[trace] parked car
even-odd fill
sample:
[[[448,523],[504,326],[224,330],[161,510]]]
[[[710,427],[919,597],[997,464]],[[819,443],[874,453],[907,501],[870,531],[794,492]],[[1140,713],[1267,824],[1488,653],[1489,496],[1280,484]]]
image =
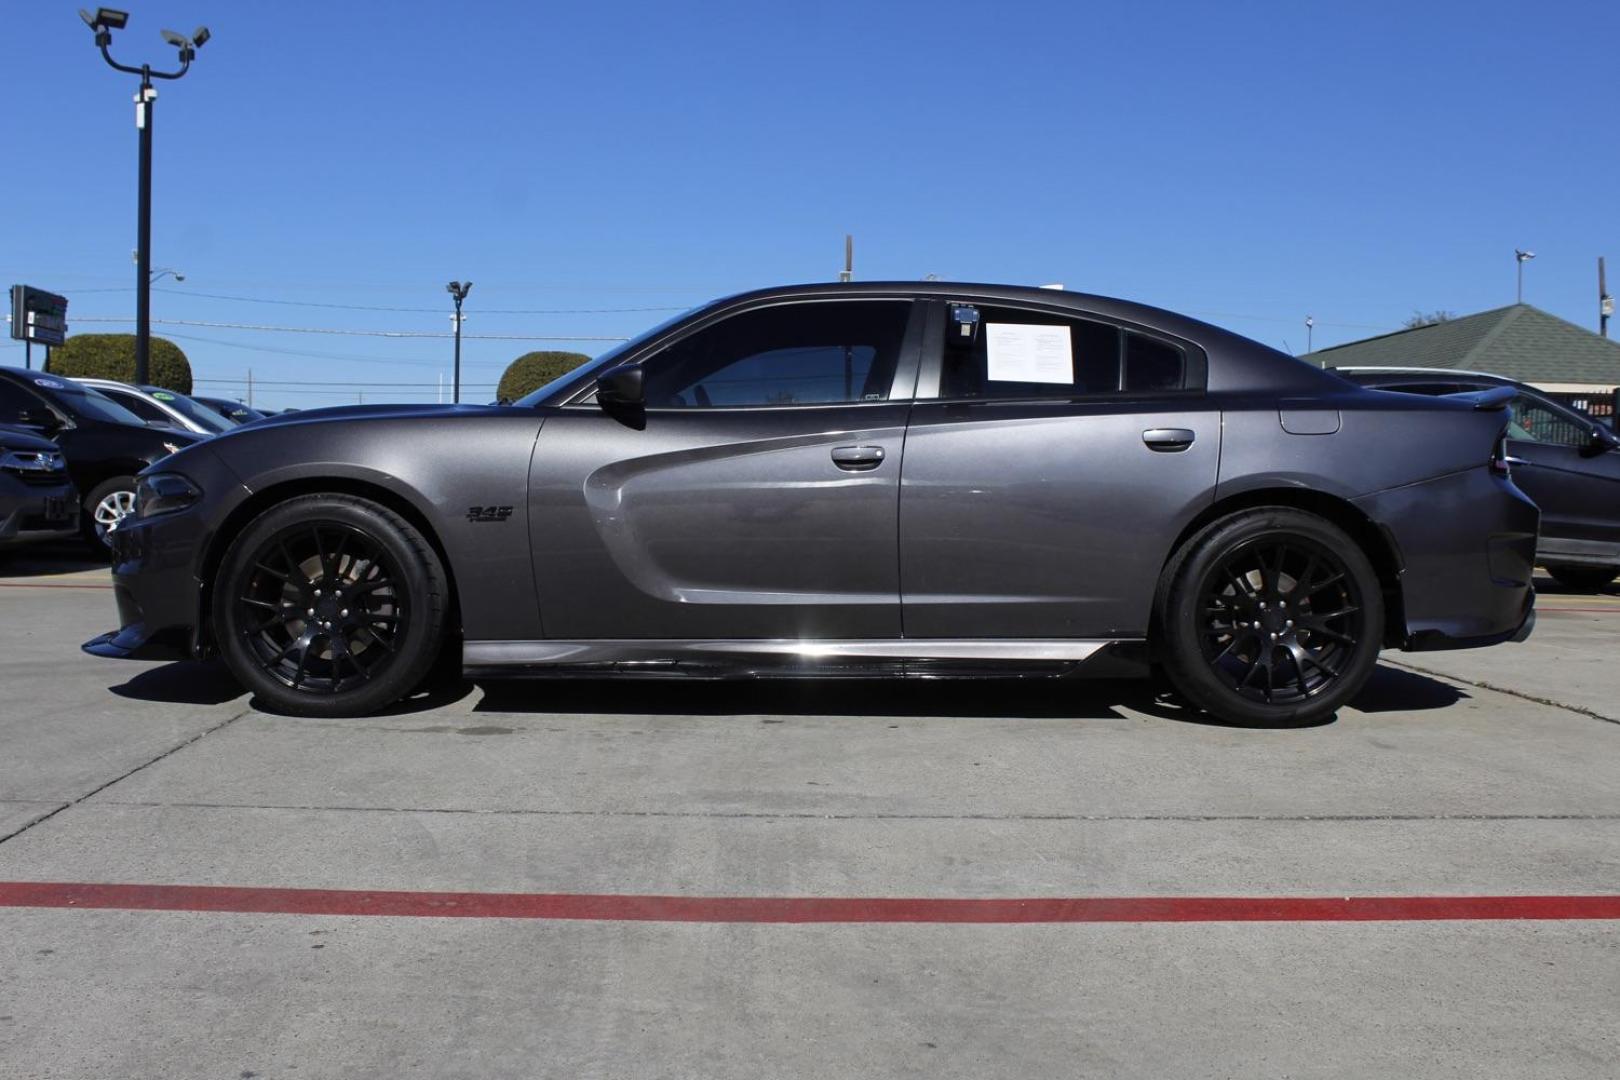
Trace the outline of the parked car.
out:
[[[1231,723],[1298,723],[1328,715],[1362,688],[1383,646],[1435,650],[1491,644],[1529,632],[1537,513],[1499,460],[1508,390],[1459,399],[1375,393],[1221,328],[1140,304],[1050,290],[915,282],[800,286],[747,293],[700,308],[617,348],[509,406],[349,406],[268,419],[185,450],[141,474],[137,518],[113,533],[121,628],[85,644],[100,657],[219,656],[270,707],[310,715],[369,714],[412,692],[450,641],[471,676],[1002,675],[1145,672],[1157,662],[1186,700]]]
[[[174,391],[151,385],[133,385],[110,380],[91,378],[80,378],[73,380],[108,397],[150,425],[206,436],[216,435],[237,426],[236,422]]]
[[[222,398],[191,395],[191,400],[208,408],[239,425],[249,423],[265,417],[266,413],[237,401]]]
[[[23,543],[74,537],[78,532],[79,510],[78,494],[68,475],[64,457],[55,443],[16,427],[0,426],[0,548]]]
[[[1513,391],[1507,446],[1515,483],[1540,506],[1542,516],[1537,558],[1551,576],[1563,586],[1576,591],[1598,591],[1620,575],[1620,439],[1611,428],[1521,383],[1491,374],[1433,369],[1357,367],[1330,369],[1361,386],[1430,395],[1476,392],[1493,387],[1510,387]]]
[[[55,441],[66,455],[68,472],[81,497],[80,529],[87,540],[105,546],[107,533],[134,508],[136,473],[201,438],[192,434],[148,427],[143,421],[108,398],[69,379],[0,366],[0,423],[19,427]]]

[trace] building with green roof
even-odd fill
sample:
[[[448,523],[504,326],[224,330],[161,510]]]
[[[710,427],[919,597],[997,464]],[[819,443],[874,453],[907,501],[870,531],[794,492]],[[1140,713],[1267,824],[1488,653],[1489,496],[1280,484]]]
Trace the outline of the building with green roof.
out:
[[[1441,368],[1488,373],[1513,379],[1549,391],[1581,392],[1608,391],[1620,386],[1620,344],[1527,304],[1522,303],[1322,349],[1307,354],[1302,358],[1324,367],[1412,367]]]

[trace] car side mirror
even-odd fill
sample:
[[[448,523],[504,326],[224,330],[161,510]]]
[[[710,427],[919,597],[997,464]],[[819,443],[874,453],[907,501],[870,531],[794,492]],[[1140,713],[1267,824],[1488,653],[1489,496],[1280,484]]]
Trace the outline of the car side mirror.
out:
[[[1620,448],[1620,436],[1614,431],[1602,425],[1594,425],[1590,434],[1590,440],[1586,448],[1586,453],[1594,455]]]
[[[637,364],[615,366],[597,377],[597,401],[603,408],[642,408],[645,404],[645,378],[643,369]]]

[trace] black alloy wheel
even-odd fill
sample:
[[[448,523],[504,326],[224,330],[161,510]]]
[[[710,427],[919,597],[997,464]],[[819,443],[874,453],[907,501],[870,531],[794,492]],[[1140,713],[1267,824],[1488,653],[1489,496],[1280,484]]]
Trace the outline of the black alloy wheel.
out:
[[[239,608],[237,628],[263,670],[293,690],[335,694],[378,676],[398,653],[397,641],[409,629],[410,606],[401,592],[400,573],[378,541],[357,528],[341,523],[311,521],[290,526],[265,541],[252,556],[253,568],[235,601]]]
[[[232,673],[272,709],[302,715],[345,716],[372,713],[411,693],[433,668],[443,639],[448,591],[440,561],[431,545],[409,522],[383,506],[349,495],[299,495],[266,511],[246,527],[228,550],[213,584],[214,636]]]
[[[1256,539],[1240,546],[1206,577],[1204,652],[1213,671],[1237,692],[1264,703],[1295,703],[1323,692],[1339,677],[1366,631],[1362,599],[1344,562],[1323,546],[1301,536]]]
[[[1381,586],[1366,556],[1350,537],[1327,520],[1296,510],[1276,508],[1241,513],[1208,526],[1172,559],[1162,595],[1159,644],[1167,674],[1186,698],[1207,711],[1230,722],[1255,724],[1307,722],[1328,716],[1362,687],[1374,667],[1385,630]]]

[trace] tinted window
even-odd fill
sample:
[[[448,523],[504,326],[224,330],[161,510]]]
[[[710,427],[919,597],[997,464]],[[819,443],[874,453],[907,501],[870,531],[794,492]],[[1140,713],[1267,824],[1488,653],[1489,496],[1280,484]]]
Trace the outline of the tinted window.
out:
[[[972,338],[961,336],[957,309],[948,320],[940,395],[945,398],[989,398],[1068,397],[1114,393],[1180,390],[1186,385],[1186,358],[1179,346],[1103,323],[1020,309],[975,305],[979,324]]]
[[[204,407],[189,397],[166,390],[155,389],[148,392],[155,398],[181,413],[206,430],[221,433],[237,426],[235,422],[227,417]]]
[[[816,404],[885,400],[892,382],[910,308],[908,302],[860,301],[786,304],[739,314],[694,334],[661,351],[646,362],[646,402],[653,408],[686,408]]]
[[[137,416],[141,421],[158,423],[170,427],[178,426],[176,421],[154,404],[135,394],[111,389],[103,389],[98,392]]]
[[[1592,422],[1580,422],[1574,417],[1553,408],[1546,402],[1522,394],[1512,399],[1509,438],[1549,444],[1577,447],[1584,447],[1590,443]]]
[[[44,408],[43,403],[27,391],[8,380],[0,379],[0,423],[17,423],[22,412]]]
[[[1133,332],[1126,332],[1126,342],[1124,390],[1143,392],[1178,390],[1185,386],[1185,356],[1181,349],[1166,342]]]

